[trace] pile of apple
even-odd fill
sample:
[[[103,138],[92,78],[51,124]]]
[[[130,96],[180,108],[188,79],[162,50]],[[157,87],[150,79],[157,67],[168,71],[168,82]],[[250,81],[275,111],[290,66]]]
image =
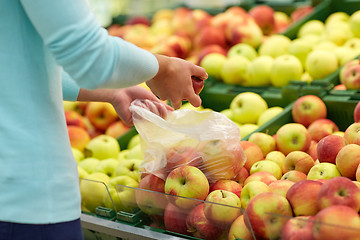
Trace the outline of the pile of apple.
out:
[[[117,36],[122,38],[154,53],[164,54],[164,55],[183,58],[198,64],[205,55],[211,52],[218,52],[225,54],[230,47],[241,42],[249,44],[254,47],[259,46],[263,39],[269,35],[282,32],[292,23],[300,19],[310,13],[314,9],[310,6],[303,6],[298,8],[289,16],[282,12],[275,11],[270,7],[266,5],[256,5],[248,12],[239,6],[234,6],[216,15],[211,15],[205,11],[200,9],[192,9],[185,7],[181,7],[174,9],[162,9],[157,11],[151,19],[139,16],[132,17],[126,21],[124,25],[113,24],[107,29],[110,35]]]
[[[308,95],[300,98],[293,105],[292,114],[294,122],[283,125],[273,136],[266,133],[253,133],[247,141],[241,141],[240,144],[246,156],[246,162],[235,176],[233,171],[223,178],[209,179],[204,172],[194,164],[185,164],[168,172],[164,179],[152,174],[147,174],[140,181],[138,188],[139,195],[136,200],[138,207],[150,216],[157,223],[157,227],[203,239],[360,239],[360,218],[358,214],[360,210],[360,143],[358,131],[360,125],[360,103],[354,110],[354,122],[344,132],[339,130],[334,122],[326,118],[327,112],[326,105],[318,96]],[[193,151],[187,151],[186,156],[193,155]],[[238,168],[228,167],[227,172]],[[155,191],[150,193],[141,189]],[[182,158],[186,162],[192,162]]]
[[[360,10],[350,15],[344,12],[335,12],[328,16],[324,23],[319,20],[310,20],[301,26],[297,34],[297,38],[292,40],[285,36],[280,34],[274,34],[265,38],[258,47],[245,41],[235,44],[228,50],[227,54],[217,53],[212,53],[208,54],[201,60],[200,65],[206,69],[210,76],[229,84],[234,84],[246,86],[273,86],[280,87],[288,84],[290,80],[294,80],[310,82],[314,79],[323,79],[351,60],[360,55]],[[353,70],[349,70],[348,76],[349,82],[353,82],[358,77],[354,75],[359,71]],[[347,87],[351,87],[350,83]]]

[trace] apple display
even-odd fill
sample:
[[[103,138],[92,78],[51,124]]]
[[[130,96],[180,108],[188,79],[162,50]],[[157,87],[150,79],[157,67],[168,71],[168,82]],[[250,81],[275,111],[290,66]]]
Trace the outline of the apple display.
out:
[[[181,196],[177,198],[169,197],[170,202],[173,201],[172,203],[179,207],[183,209],[188,209],[194,206],[194,201],[186,198],[198,199],[201,200],[205,200],[209,192],[209,184],[208,180],[203,172],[197,168],[192,166],[182,166],[177,168],[176,168],[170,172],[165,181],[165,193],[176,196]]]
[[[336,157],[339,151],[346,145],[347,145],[347,142],[344,137],[342,137],[338,135],[330,135],[323,138],[318,142],[317,147],[317,155],[319,162],[326,162],[335,164],[336,162]]]
[[[208,194],[205,200],[204,207],[203,206],[205,216],[209,221],[217,225],[229,225],[238,217],[242,214],[241,209],[242,204],[239,197],[235,194],[229,191],[225,190],[214,190]]]
[[[290,204],[287,199],[279,194],[271,192],[266,192],[258,195],[251,199],[249,203],[246,208],[250,223],[255,235],[261,239],[277,239],[281,236],[281,232],[288,218],[293,216],[292,210]]]
[[[318,119],[316,120],[308,126],[308,131],[312,139],[317,142],[321,140],[321,139],[334,133],[335,132],[339,131],[339,129],[338,127],[332,120],[328,119]]]
[[[231,111],[232,109],[234,120],[240,123],[256,123],[259,117],[264,111],[268,109],[268,107],[267,103],[259,94],[252,92],[242,92],[244,93],[240,93],[231,101],[230,106]]]
[[[303,68],[301,63],[299,59],[296,57],[292,55],[288,54],[284,54],[275,58],[271,69],[270,76],[270,80],[273,86],[277,87],[281,87],[287,85],[292,80],[300,80],[303,72]]]
[[[307,179],[310,180],[326,179],[327,180],[341,175],[338,169],[335,164],[326,162],[321,162],[321,163],[314,165],[310,170],[307,175]]]
[[[276,144],[279,150],[280,151],[286,155],[293,151],[307,151],[310,145],[311,141],[311,137],[308,131],[305,126],[299,123],[287,123],[280,127],[276,133]]]
[[[281,235],[281,239],[303,240],[313,240],[313,230],[314,216],[297,216],[293,218],[291,218],[285,223]]]
[[[335,177],[331,179],[326,181],[321,187],[318,194],[318,208],[321,210],[334,205],[344,205],[353,208],[357,213],[360,209],[360,190],[353,181],[345,177],[339,176],[341,177]]]
[[[290,188],[287,192],[286,197],[290,203],[293,210],[295,216],[312,216],[316,214],[319,210],[317,204],[319,191],[323,183],[317,181],[311,180],[303,180],[296,183],[292,186]]]
[[[249,141],[240,141],[240,145],[242,148],[246,156],[246,161],[244,166],[245,167],[249,173],[253,164],[264,159],[264,156],[262,152],[260,147],[254,143]]]
[[[283,174],[283,177],[282,175],[281,180],[289,180],[295,182],[299,182],[299,181],[307,179],[307,175],[304,173],[300,171],[295,170],[291,170]]]
[[[253,164],[250,170],[250,175],[254,174],[254,173],[263,171],[272,173],[278,180],[282,177],[282,170],[279,165],[272,161],[266,160],[262,160]]]
[[[240,196],[241,206],[242,208],[246,209],[247,206],[250,200],[257,195],[262,193],[265,192],[269,192],[271,191],[269,186],[263,182],[259,181],[251,181],[244,186],[241,192],[241,198]]]
[[[248,140],[249,141],[254,143],[259,146],[263,154],[263,156],[265,156],[270,152],[275,150],[276,148],[276,143],[274,138],[270,135],[266,133],[260,132],[254,132],[256,133],[251,134]]]
[[[306,65],[305,69],[310,75],[313,79],[322,79],[326,77],[337,70],[339,66],[338,65],[338,61],[336,55],[331,51],[316,49],[314,50],[308,54],[306,61]]]
[[[135,194],[135,189],[138,185],[138,182],[128,176],[117,176],[110,179],[108,183],[108,189],[104,193],[104,197],[103,199],[105,207],[113,209],[119,211],[131,212],[137,207],[136,203]]]
[[[251,62],[248,66],[246,71],[247,79],[249,83],[249,86],[270,86],[271,84],[270,76],[274,60],[272,57],[265,55],[261,56],[259,56],[252,60]]]
[[[239,55],[234,55],[236,56],[229,57],[225,60],[222,66],[220,74],[221,78],[221,80],[225,83],[229,84],[242,85],[248,85],[248,80],[246,75],[246,71],[248,66],[251,62],[246,57]]]
[[[259,181],[263,182],[267,185],[271,184],[273,182],[277,181],[277,179],[273,174],[269,172],[261,171],[262,172],[257,172],[252,174],[245,180],[244,185],[245,186],[249,183],[253,181]]]
[[[348,239],[359,239],[360,227],[360,219],[358,214],[356,211],[349,207],[341,205],[335,205],[324,209],[320,211],[315,215],[313,229],[313,236],[314,240],[327,239],[327,240]]]
[[[270,184],[269,185],[270,191],[273,192],[277,193],[285,197],[286,197],[286,195],[291,186],[292,186],[296,183],[295,182],[288,180],[284,179],[280,179],[280,180],[273,182]]]
[[[103,134],[91,139],[87,144],[84,149],[84,153],[85,157],[92,157],[96,158],[100,160],[110,158],[117,158],[120,151],[120,146],[116,139],[110,136]]]
[[[303,174],[308,174],[311,168],[315,165],[315,161],[313,159],[308,153],[301,151],[291,151],[285,158],[284,163],[284,167],[283,172],[287,172],[293,170],[299,171],[305,173]]]
[[[295,100],[294,104],[292,108],[292,116],[294,120],[296,123],[300,123],[307,127],[316,120],[321,119],[323,119],[327,117],[327,108],[325,104],[322,99],[317,96],[313,95],[304,95],[306,96],[302,96]]]
[[[346,177],[352,180],[356,180],[356,170],[358,166],[360,163],[360,146],[356,144],[349,144],[340,149],[336,157],[335,164],[341,175],[341,176]]]

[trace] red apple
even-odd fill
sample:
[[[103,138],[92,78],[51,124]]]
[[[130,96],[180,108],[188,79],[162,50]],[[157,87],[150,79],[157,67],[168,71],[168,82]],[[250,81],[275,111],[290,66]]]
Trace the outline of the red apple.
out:
[[[182,209],[181,209],[170,203],[168,203],[165,209],[164,214],[164,225],[166,230],[186,235],[190,235],[187,231],[186,219],[188,215],[188,212],[187,212]]]
[[[338,153],[347,143],[347,142],[344,137],[342,137],[338,135],[330,135],[323,138],[318,142],[316,152],[317,150],[317,155],[319,162],[327,162],[335,164],[336,157]]]
[[[195,36],[194,41],[194,47],[200,49],[204,48],[203,47],[216,44],[223,48],[227,48],[227,44],[224,30],[216,27],[211,26],[207,26],[199,31]]]
[[[248,215],[251,226],[257,238],[262,239],[277,239],[281,236],[281,232],[288,218],[293,216],[292,210],[290,204],[287,199],[279,194],[271,192],[266,192],[258,195],[251,199],[249,203],[246,208],[246,212]]]
[[[298,98],[295,102],[292,109],[292,116],[294,121],[302,124],[306,127],[307,127],[313,122],[318,119],[321,119],[326,118],[327,114],[327,108],[325,104],[322,99],[314,95],[306,95]]]
[[[348,66],[344,69],[343,76],[341,79],[341,83],[345,85],[346,89],[360,89],[360,65],[358,64],[359,65]]]
[[[115,138],[118,138],[130,130],[130,127],[126,126],[124,122],[122,120],[118,120],[118,121],[111,123],[107,129],[105,130],[105,134],[111,136]]]
[[[67,126],[68,135],[70,140],[71,147],[73,147],[83,151],[86,146],[90,140],[91,139],[89,134],[84,128],[77,126],[73,126],[69,125],[71,126]]]
[[[110,103],[102,102],[90,102],[87,107],[86,110],[85,115],[89,120],[94,127],[99,130],[104,131],[114,122],[118,120],[119,120],[119,118],[114,108]]]
[[[356,122],[360,122],[360,102],[358,102],[355,107],[354,110],[353,115],[354,113],[354,121]]]
[[[293,210],[295,216],[311,216],[316,214],[319,210],[317,204],[318,197],[318,193],[323,183],[317,181],[311,180],[303,180],[294,184],[287,192],[286,197],[290,203]]]
[[[217,240],[223,232],[223,231],[225,231],[215,224],[212,224],[206,217],[204,211],[204,205],[203,202],[192,209],[188,216],[186,220],[187,230],[192,236],[202,239],[211,240]]]
[[[192,76],[192,83],[195,94],[198,94],[196,95],[200,94],[200,93],[204,87],[204,80],[201,79],[194,76]]]
[[[303,18],[309,14],[313,12],[314,8],[314,7],[310,5],[307,5],[298,7],[291,13],[290,17],[292,22],[295,22]]]
[[[338,127],[332,120],[328,119],[318,119],[314,121],[308,126],[308,131],[310,135],[313,140],[318,142],[319,141],[323,138],[334,133],[335,132],[339,131],[339,129]]]
[[[225,31],[226,37],[231,47],[239,43],[244,43],[248,44],[253,47],[256,48],[260,45],[263,39],[263,34],[261,28],[258,26],[253,18],[248,16],[242,16],[244,17],[233,18],[231,19],[225,29]]]
[[[281,238],[281,239],[302,240],[313,240],[313,230],[314,216],[298,216],[288,220],[285,224],[282,231]]]
[[[184,209],[188,209],[199,203],[192,199],[205,200],[209,192],[209,184],[208,180],[203,172],[197,168],[193,166],[180,166],[171,171],[167,177],[165,181],[165,187],[164,185],[165,192],[168,196],[169,201],[176,205],[178,207]]]
[[[264,159],[264,156],[261,150],[261,148],[254,143],[249,141],[240,141],[240,145],[242,148],[246,156],[246,161],[244,166],[247,170],[249,173],[251,167],[254,163]]]
[[[337,168],[342,176],[346,177],[352,180],[356,180],[356,170],[358,166],[360,163],[360,146],[356,144],[349,144],[340,149],[336,157],[335,163]]]
[[[296,183],[294,182],[289,180],[283,179],[276,181],[269,184],[270,191],[273,192],[277,193],[285,197],[286,197],[286,195],[291,186],[292,186]]]
[[[207,55],[211,53],[219,53],[225,56],[227,56],[227,50],[224,48],[218,45],[212,44],[213,45],[208,45],[204,47],[196,53],[197,57],[197,65],[201,65],[200,64],[203,58]]]
[[[246,179],[249,175],[249,173],[245,167],[243,167],[239,172],[239,174],[234,178],[232,179],[237,182],[242,186],[243,186]]]
[[[226,190],[232,192],[238,196],[240,199],[241,194],[242,186],[237,182],[233,180],[217,180],[217,181],[211,184],[210,183],[210,188],[209,193],[216,190]]]
[[[168,203],[166,196],[162,193],[164,193],[164,189],[165,181],[158,177],[152,174],[148,174],[141,179],[136,190],[135,194],[136,198],[136,202],[139,208],[145,213],[149,215],[162,215]]]
[[[360,233],[360,218],[357,212],[353,209],[349,207],[341,205],[335,205],[324,209],[318,212],[315,216],[313,228],[313,232],[314,240],[321,240],[325,239],[327,240],[350,239],[359,239]]]
[[[303,174],[308,174],[311,168],[315,165],[315,161],[313,159],[308,153],[301,151],[291,151],[285,158],[284,163],[284,167],[283,172],[287,172],[292,170],[296,170],[305,173]]]
[[[360,145],[360,122],[356,122],[354,123],[353,123],[349,126],[346,129],[344,133],[344,137],[350,145],[351,144],[356,144]]]
[[[147,26],[150,26],[151,25],[151,21],[147,17],[143,16],[134,16],[132,17],[131,17],[125,21],[125,25],[132,25],[139,24],[143,24]]]
[[[77,126],[81,127],[86,130],[87,130],[87,126],[83,116],[81,114],[74,110],[69,110],[65,111],[65,118],[67,126]]]
[[[273,31],[275,26],[274,9],[267,5],[257,5],[252,8],[249,11],[250,16],[252,16],[257,24],[259,25],[264,35],[270,35]]]
[[[260,171],[261,172],[257,172],[251,175],[247,178],[246,179],[244,183],[244,186],[248,183],[252,181],[259,181],[263,182],[268,185],[269,185],[273,182],[277,181],[277,178],[272,174],[270,172]]]
[[[317,141],[311,140],[310,146],[309,147],[307,151],[305,152],[307,153],[312,157],[315,162],[318,159],[317,154],[317,145],[318,145]]]
[[[300,171],[294,170],[292,170],[287,172],[282,176],[281,180],[286,179],[284,180],[289,180],[295,182],[299,182],[299,181],[307,179],[307,175],[304,173]]]
[[[344,205],[353,208],[357,213],[360,209],[360,189],[349,179],[345,177],[334,177],[334,178],[327,180],[320,188],[317,199],[318,204],[318,208],[321,210],[333,205]]]

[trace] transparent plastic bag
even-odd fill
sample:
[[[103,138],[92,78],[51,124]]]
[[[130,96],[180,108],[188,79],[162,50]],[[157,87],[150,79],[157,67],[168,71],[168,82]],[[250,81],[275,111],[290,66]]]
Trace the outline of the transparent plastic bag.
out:
[[[246,160],[246,156],[240,145],[240,132],[238,126],[223,114],[213,111],[199,111],[186,109],[182,109],[173,111],[168,111],[161,107],[159,112],[155,106],[160,103],[153,102],[149,100],[134,100],[129,108],[132,113],[134,125],[140,135],[141,141],[141,145],[144,156],[140,169],[141,173],[151,173],[165,180],[168,174],[174,169],[180,166],[187,165],[194,166],[198,168],[203,172],[210,182],[214,182],[221,179],[234,179],[244,165]]]

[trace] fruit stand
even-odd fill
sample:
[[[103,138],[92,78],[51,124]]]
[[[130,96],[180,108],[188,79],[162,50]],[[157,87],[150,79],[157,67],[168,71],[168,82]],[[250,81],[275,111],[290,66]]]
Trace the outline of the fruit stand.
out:
[[[209,75],[201,92],[202,106],[195,108],[185,101],[178,111],[199,117],[198,128],[206,117],[225,116],[225,126],[208,128],[216,135],[220,130],[238,133],[240,144],[233,148],[222,138],[196,142],[190,133],[187,140],[163,149],[161,161],[151,155],[148,150],[159,142],[144,142],[147,137],[142,129],[125,127],[110,105],[95,103],[64,103],[69,135],[79,170],[82,210],[81,220],[85,239],[211,239],[247,240],[255,239],[360,239],[360,137],[357,132],[360,127],[360,0],[278,1],[159,1],[155,4],[113,0],[112,19],[105,24],[110,35],[120,37],[152,52],[185,59],[203,67]],[[222,169],[223,173],[211,174],[209,169]],[[98,121],[100,116],[105,117],[105,121]]]

